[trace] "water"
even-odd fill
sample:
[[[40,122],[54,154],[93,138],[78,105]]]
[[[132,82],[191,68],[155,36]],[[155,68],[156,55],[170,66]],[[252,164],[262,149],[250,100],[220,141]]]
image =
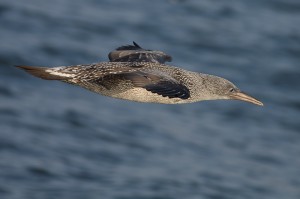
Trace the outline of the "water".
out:
[[[199,199],[255,198],[266,199],[300,199],[300,120],[300,95],[299,91],[300,79],[300,2],[295,0],[212,1],[180,0],[153,1],[129,0],[116,1],[72,0],[55,0],[51,1],[29,0],[25,1],[1,0],[0,5],[0,147],[0,199],[50,199],[54,198],[75,199],[79,198],[132,199]],[[217,101],[180,105],[167,105],[135,103],[104,97],[71,85],[37,79],[13,67],[19,64],[45,66],[53,66],[90,63],[107,60],[107,53],[120,45],[129,44],[134,40],[145,48],[162,50],[173,56],[173,64],[191,70],[222,76],[232,81],[245,91],[263,101],[266,106],[260,107],[238,101]]]

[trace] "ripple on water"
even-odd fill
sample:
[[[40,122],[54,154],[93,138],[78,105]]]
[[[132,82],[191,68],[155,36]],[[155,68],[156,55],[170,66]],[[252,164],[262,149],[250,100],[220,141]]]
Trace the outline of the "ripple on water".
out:
[[[300,84],[300,72],[296,71],[278,71],[278,72],[274,74],[271,78],[271,81],[274,86],[278,88],[279,87],[283,89],[292,90],[294,91],[297,90]]]
[[[15,97],[14,92],[8,87],[0,86],[0,96],[6,97],[10,98]]]
[[[38,177],[49,177],[47,178],[55,177],[55,176],[51,171],[44,167],[30,166],[31,167],[27,167],[27,171],[31,174]]]
[[[16,110],[12,108],[0,108],[0,117],[1,115],[6,117],[8,116],[15,117],[16,117],[20,115],[20,113]]]

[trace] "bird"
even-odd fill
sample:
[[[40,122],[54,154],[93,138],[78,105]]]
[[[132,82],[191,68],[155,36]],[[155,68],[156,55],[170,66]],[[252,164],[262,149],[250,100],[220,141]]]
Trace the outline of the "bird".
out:
[[[135,42],[131,45],[120,46],[108,54],[109,61],[90,64],[50,67],[41,67],[21,65],[15,66],[24,70],[33,76],[47,80],[58,80],[67,83],[79,86],[102,95],[132,101],[148,103],[175,104],[191,103],[208,100],[239,100],[251,103],[256,105],[263,106],[262,102],[243,92],[235,85],[227,79],[213,75],[190,71],[174,66],[166,64],[166,62],[171,62],[173,57],[161,51],[151,50],[144,49]]]

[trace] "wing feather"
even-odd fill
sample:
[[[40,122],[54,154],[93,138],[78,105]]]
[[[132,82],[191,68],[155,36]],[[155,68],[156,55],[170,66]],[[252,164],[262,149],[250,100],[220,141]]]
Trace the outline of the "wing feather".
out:
[[[114,78],[116,78],[129,81],[133,84],[134,87],[138,87],[143,88],[150,92],[155,93],[164,97],[175,98],[188,99],[190,96],[190,92],[188,88],[184,85],[179,82],[175,79],[168,75],[159,71],[154,71],[148,72],[142,71],[136,70],[138,71],[121,73],[117,75],[113,75],[109,77]],[[104,79],[102,78],[97,80],[93,80],[93,82],[97,82],[102,85],[101,79]],[[104,81],[108,81],[106,77]]]
[[[146,62],[161,63],[170,62],[172,59],[172,57],[163,52],[159,51],[146,50],[140,47],[137,43],[133,42],[133,45],[128,45],[119,47],[115,50],[109,53],[108,57],[111,62]]]

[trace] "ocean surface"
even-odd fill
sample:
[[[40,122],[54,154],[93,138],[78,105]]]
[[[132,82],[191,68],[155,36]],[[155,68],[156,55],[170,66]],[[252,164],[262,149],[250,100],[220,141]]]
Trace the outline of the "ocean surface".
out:
[[[152,0],[54,0],[50,1],[32,0],[0,0],[0,199],[208,199],[300,199],[300,0],[295,0]],[[75,86],[55,81],[46,81],[33,77],[18,69],[13,65],[54,66],[84,64],[106,61],[108,52],[121,45],[131,44],[133,40],[146,49],[161,50],[173,56],[172,64],[190,70],[221,76],[233,82],[244,91],[264,102],[264,107],[236,101],[211,101],[179,105],[143,104],[104,97]]]

